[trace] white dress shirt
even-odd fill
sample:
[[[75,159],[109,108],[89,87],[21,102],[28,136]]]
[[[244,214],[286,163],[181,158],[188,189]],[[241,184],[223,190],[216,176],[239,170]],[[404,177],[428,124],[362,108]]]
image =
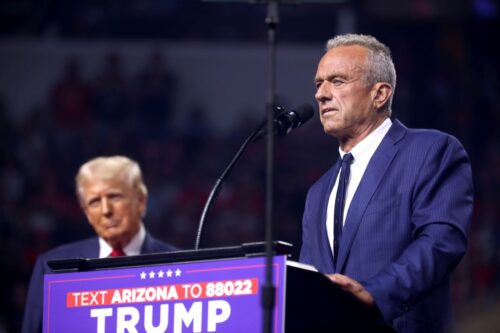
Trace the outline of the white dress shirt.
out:
[[[354,147],[350,152],[353,156],[353,161],[351,165],[349,178],[345,198],[344,214],[342,222],[345,225],[345,219],[349,211],[350,204],[371,158],[392,125],[390,118],[387,118],[383,123]],[[333,253],[333,232],[334,210],[336,195],[340,173],[339,172],[329,198],[327,210],[326,225],[327,232],[331,248]],[[346,153],[342,151],[339,146],[340,157],[342,158]]]
[[[141,223],[140,230],[124,248],[123,247],[123,252],[128,256],[135,255],[139,255],[146,236],[145,226]],[[100,249],[99,254],[99,258],[109,257],[113,249],[105,240],[99,237],[99,247]]]

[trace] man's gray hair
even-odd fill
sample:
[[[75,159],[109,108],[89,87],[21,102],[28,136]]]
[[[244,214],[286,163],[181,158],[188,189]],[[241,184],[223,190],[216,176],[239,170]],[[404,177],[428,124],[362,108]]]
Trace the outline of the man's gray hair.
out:
[[[98,157],[90,160],[81,166],[76,177],[76,192],[81,205],[84,207],[84,201],[83,191],[84,183],[95,179],[100,180],[110,180],[119,179],[125,181],[140,195],[147,198],[147,189],[143,179],[141,170],[137,162],[124,156],[112,156],[110,157]]]
[[[390,84],[393,92],[388,101],[381,107],[380,112],[387,112],[390,117],[392,110],[392,102],[396,85],[396,73],[394,64],[391,55],[390,49],[374,37],[369,35],[355,34],[347,34],[343,35],[339,35],[327,41],[326,47],[327,51],[333,48],[345,46],[358,45],[364,47],[368,50],[368,60],[365,77],[365,80],[368,85],[372,85],[378,82],[385,82]]]

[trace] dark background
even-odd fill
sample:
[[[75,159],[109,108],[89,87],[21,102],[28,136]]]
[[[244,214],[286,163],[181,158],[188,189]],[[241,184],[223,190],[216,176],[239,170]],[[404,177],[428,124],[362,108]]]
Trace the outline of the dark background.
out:
[[[140,162],[151,195],[145,225],[156,237],[185,249],[193,248],[198,220],[211,187],[246,136],[264,118],[265,94],[249,105],[238,105],[234,115],[217,113],[217,108],[197,102],[180,104],[181,99],[189,100],[197,81],[210,81],[210,100],[222,108],[236,91],[244,93],[267,88],[266,38],[266,6],[240,2],[228,3],[180,0],[0,0],[0,264],[3,283],[0,288],[0,333],[19,331],[28,281],[36,255],[60,244],[93,235],[74,197],[74,179],[78,166],[93,156],[123,154]],[[278,30],[278,50],[285,49],[280,59],[291,59],[302,50],[317,50],[305,54],[313,66],[300,65],[281,68],[278,83],[278,101],[284,104],[295,99],[312,102],[314,70],[326,40],[338,33],[354,32],[373,34],[391,48],[398,76],[393,115],[410,127],[434,128],[454,134],[465,146],[472,161],[475,190],[475,205],[468,252],[453,275],[452,293],[458,332],[498,332],[500,325],[499,283],[500,235],[500,158],[499,3],[493,0],[368,0],[323,4],[282,5]],[[300,222],[307,188],[337,159],[336,141],[324,135],[317,117],[302,128],[276,141],[275,218],[275,238],[295,244],[295,260],[300,246]],[[263,141],[251,145],[227,181],[213,210],[209,213],[203,243],[204,247],[230,245],[264,239],[263,230],[265,207],[265,146]],[[184,49],[193,45],[208,57],[214,49],[231,50],[240,55],[257,49],[262,75],[259,88],[235,71],[231,73],[219,62],[221,76],[208,76],[202,71],[192,71],[189,57],[178,67]],[[299,96],[279,89],[289,82],[305,82],[311,86]],[[135,51],[154,49],[148,57],[133,57]],[[34,55],[33,50],[52,55],[44,58]],[[298,70],[306,70],[308,77],[298,77]],[[51,75],[41,77],[38,71],[45,70]],[[231,89],[216,90],[223,83]],[[230,76],[230,82],[220,81]]]

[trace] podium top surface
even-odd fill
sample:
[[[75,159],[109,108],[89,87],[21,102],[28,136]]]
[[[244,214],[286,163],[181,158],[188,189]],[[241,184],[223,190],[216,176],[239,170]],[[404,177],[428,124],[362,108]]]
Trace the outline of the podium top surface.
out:
[[[253,243],[245,243],[237,246],[210,248],[195,250],[183,250],[168,252],[164,252],[131,256],[92,259],[84,258],[73,258],[48,261],[48,265],[54,273],[63,272],[67,272],[90,271],[104,269],[168,263],[194,261],[222,259],[245,257],[264,256],[266,251],[266,242],[255,242]],[[272,251],[273,255],[292,255],[293,244],[281,241],[274,241],[272,244]]]

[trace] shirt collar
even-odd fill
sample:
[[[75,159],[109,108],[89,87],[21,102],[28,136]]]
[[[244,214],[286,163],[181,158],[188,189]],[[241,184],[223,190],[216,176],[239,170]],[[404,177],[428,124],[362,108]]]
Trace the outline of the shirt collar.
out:
[[[123,249],[124,253],[128,256],[141,254],[141,249],[145,239],[146,233],[144,225],[141,223],[139,231],[132,239]],[[99,237],[99,258],[108,257],[112,251],[112,248],[103,238]]]
[[[388,131],[392,124],[391,118],[386,118],[383,123],[361,141],[357,145],[352,148],[350,152],[354,158],[353,164],[362,163],[367,164],[371,157],[382,140]],[[347,153],[341,150],[339,146],[339,151],[341,159]]]

